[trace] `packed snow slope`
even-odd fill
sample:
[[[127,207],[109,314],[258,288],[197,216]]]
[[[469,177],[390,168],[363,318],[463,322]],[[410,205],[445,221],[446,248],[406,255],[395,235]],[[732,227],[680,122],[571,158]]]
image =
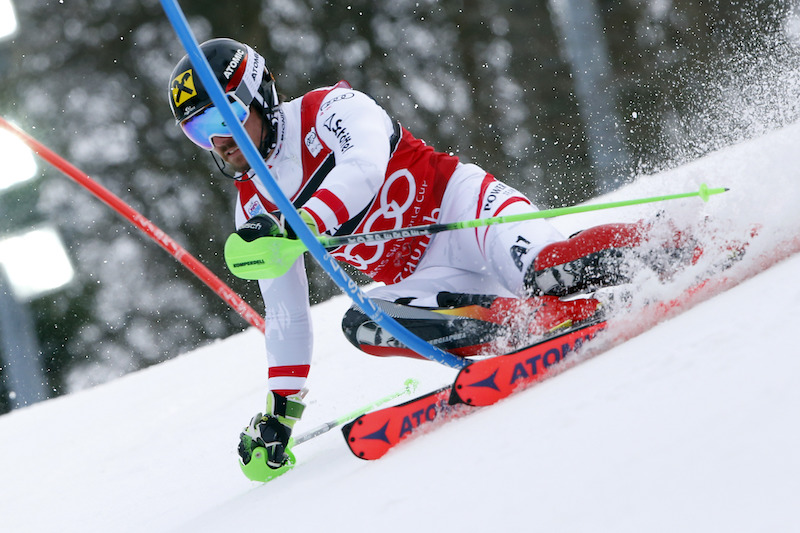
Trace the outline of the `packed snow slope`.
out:
[[[264,485],[248,481],[239,471],[235,449],[239,431],[264,402],[266,365],[260,336],[254,329],[94,389],[38,404],[0,417],[0,530],[7,532],[154,532],[289,531],[408,532],[446,531],[651,532],[800,532],[800,447],[797,326],[800,322],[800,257],[788,247],[785,260],[619,346],[520,394],[405,443],[376,463],[352,457],[338,429],[296,448],[299,465],[283,477]],[[702,182],[732,189],[706,204],[696,199],[661,206],[680,221],[710,216],[719,230],[739,235],[757,222],[761,228],[743,263],[730,270],[743,278],[764,265],[747,259],[773,253],[787,238],[800,235],[800,126],[791,126],[762,138],[725,149],[673,171],[641,179],[612,197],[621,198],[694,190]],[[349,347],[339,330],[339,319],[350,303],[341,297],[314,308],[316,355],[310,382],[309,407],[296,432],[302,432],[401,387],[406,377],[420,378],[423,392],[451,380],[454,371],[425,361],[370,358]],[[656,211],[651,205],[554,220],[566,233],[596,223],[633,219]],[[666,290],[649,280],[642,292]]]

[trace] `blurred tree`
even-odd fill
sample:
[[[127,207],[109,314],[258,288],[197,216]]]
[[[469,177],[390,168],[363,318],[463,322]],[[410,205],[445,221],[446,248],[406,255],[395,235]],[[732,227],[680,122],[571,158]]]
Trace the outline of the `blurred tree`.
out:
[[[18,6],[21,33],[10,45],[14,66],[3,84],[3,113],[150,218],[251,301],[256,302],[252,288],[229,277],[219,260],[220,248],[231,227],[231,185],[213,175],[207,161],[189,147],[169,117],[166,86],[174,63],[183,53],[157,1],[80,1],[28,2]],[[57,393],[93,384],[158,361],[217,337],[224,337],[246,326],[241,319],[181,266],[95,198],[51,168],[44,167],[35,211],[13,214],[16,219],[45,217],[58,224],[78,267],[79,277],[67,291],[35,302],[46,368]],[[68,373],[80,365],[89,372]]]

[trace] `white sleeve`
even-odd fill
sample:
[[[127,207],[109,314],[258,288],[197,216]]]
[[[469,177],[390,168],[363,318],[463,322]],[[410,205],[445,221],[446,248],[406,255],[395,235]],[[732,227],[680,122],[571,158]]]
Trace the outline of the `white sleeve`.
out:
[[[278,278],[259,280],[259,286],[265,306],[265,343],[269,370],[268,385],[269,390],[291,395],[304,387],[310,368],[313,347],[307,277],[303,258],[301,255],[287,273]],[[236,224],[238,228],[246,221],[242,209],[236,209]]]
[[[385,175],[390,156],[390,141],[393,131],[393,124],[386,112],[373,100],[363,93],[351,89],[339,88],[331,91],[323,101],[316,119],[315,128],[319,137],[334,153],[336,164],[321,186],[304,206],[314,217],[321,232],[325,232],[342,224],[363,210],[374,198],[385,180]]]
[[[310,368],[313,347],[309,300],[308,295],[308,282],[302,255],[285,275],[275,279],[259,280],[259,285],[265,305],[265,341],[269,371],[268,385],[270,390],[290,394],[298,391],[304,387]]]

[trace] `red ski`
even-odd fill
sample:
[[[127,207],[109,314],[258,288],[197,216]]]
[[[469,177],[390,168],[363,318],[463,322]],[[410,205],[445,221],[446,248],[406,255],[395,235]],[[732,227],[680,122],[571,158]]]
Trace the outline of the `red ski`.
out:
[[[605,322],[599,319],[570,328],[511,354],[487,359],[470,365],[483,370],[469,375],[479,378],[470,381],[463,392],[455,392],[454,386],[447,386],[399,405],[365,414],[344,426],[342,430],[349,447],[357,457],[368,460],[378,459],[400,442],[425,430],[473,411],[472,405],[488,405],[492,396],[505,397],[506,382],[531,384],[552,374],[572,358],[580,347],[605,327]],[[484,371],[494,366],[482,366],[477,364],[497,360],[507,361],[511,357],[519,360],[519,367],[511,368],[503,363],[488,373]]]
[[[450,404],[451,386],[447,386],[394,407],[385,408],[366,414],[343,426],[342,431],[350,449],[357,457],[367,460],[373,460],[381,457],[397,444],[413,434],[417,434],[422,427],[430,427],[454,418],[475,408],[462,404]]]
[[[473,406],[483,406],[490,405],[508,396],[518,389],[530,386],[569,366],[572,360],[584,343],[594,338],[598,333],[606,328],[606,320],[599,320],[594,322],[585,324],[556,336],[509,354],[481,360],[467,366],[459,372],[453,385],[453,402],[462,403]]]

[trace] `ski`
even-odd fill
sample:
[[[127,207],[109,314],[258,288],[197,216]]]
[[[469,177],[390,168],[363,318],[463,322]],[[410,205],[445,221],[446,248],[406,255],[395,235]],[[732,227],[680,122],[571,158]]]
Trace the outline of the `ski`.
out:
[[[379,459],[400,442],[428,427],[433,427],[462,415],[476,408],[463,404],[451,403],[452,388],[448,385],[399,405],[374,411],[366,414],[343,426],[342,431],[349,448],[356,457],[367,460]]]
[[[640,334],[666,319],[724,290],[729,279],[722,277],[715,280],[705,278],[686,290],[683,294],[670,300],[653,302],[633,314],[628,310],[608,320],[599,318],[559,335],[511,353],[475,361],[458,372],[453,384],[453,402],[476,406],[486,406],[491,405],[554,374],[565,370],[582,360],[606,351]],[[579,359],[576,353],[589,340],[594,340]],[[602,338],[594,339],[602,334]]]
[[[518,390],[532,385],[568,367],[583,345],[594,338],[602,331],[606,329],[607,323],[604,319],[600,318],[530,346],[508,354],[476,361],[466,367],[459,372],[452,386],[453,394],[452,402],[466,404],[472,406],[485,406],[493,404]]]
[[[492,357],[472,363],[463,370],[475,367],[477,371],[464,374],[470,378],[441,388],[398,405],[367,413],[347,424],[341,429],[352,453],[361,459],[372,460],[380,458],[396,445],[410,437],[469,413],[481,406],[493,403],[492,399],[508,396],[515,389],[524,385],[528,386],[554,374],[572,359],[584,343],[593,338],[605,328],[606,322],[600,317],[555,333],[536,343],[507,355]]]
[[[543,342],[513,353],[476,361],[459,371],[453,384],[453,401],[475,406],[485,406],[490,405],[553,374],[553,370],[564,370],[580,361],[571,355],[587,341],[594,339],[608,325],[604,319],[594,324],[586,324],[559,337]],[[584,359],[606,351],[644,332],[659,323],[729,288],[737,282],[723,273],[743,257],[747,243],[732,242],[720,247],[718,260],[688,288],[675,298],[650,302],[634,312],[630,309],[618,309],[608,321],[611,325],[601,339],[597,339],[582,357]],[[755,227],[751,232],[751,237],[757,233]]]

